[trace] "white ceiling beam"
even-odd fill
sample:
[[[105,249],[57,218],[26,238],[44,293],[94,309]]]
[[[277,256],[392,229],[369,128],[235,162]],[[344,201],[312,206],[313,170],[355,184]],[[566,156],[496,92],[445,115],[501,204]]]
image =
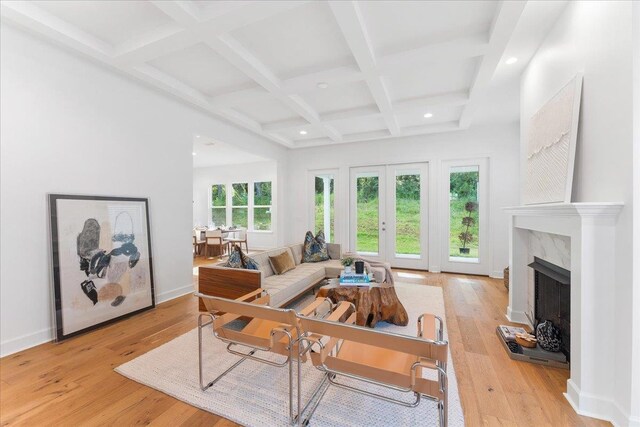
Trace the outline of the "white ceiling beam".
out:
[[[114,50],[113,46],[98,38],[85,32],[63,20],[49,13],[30,2],[26,1],[2,1],[0,4],[0,12],[4,18],[18,25],[32,30],[66,46],[70,47],[101,61],[108,61],[113,55]]]
[[[334,129],[324,127],[319,118],[318,113],[299,96],[286,94],[282,88],[281,83],[275,74],[255,56],[230,35],[224,34],[212,40],[207,41],[206,44],[212,48],[225,59],[269,92],[278,100],[310,123],[321,132],[325,134],[335,141],[340,141],[341,135]]]
[[[446,122],[421,126],[408,127],[403,129],[403,136],[420,135],[441,133],[461,130],[458,121],[450,121]],[[384,131],[377,130],[351,134],[345,134],[339,144],[361,142],[373,140],[396,138],[385,129]],[[293,148],[308,148],[336,144],[327,138],[319,138],[301,141],[296,141]]]
[[[484,39],[487,34],[474,37],[468,37],[430,45],[420,48],[390,54],[378,59],[378,68],[382,74],[388,73],[404,67],[426,65],[433,63],[458,61],[481,56],[487,52],[489,44]],[[306,74],[281,81],[281,86],[286,94],[303,94],[321,90],[316,86],[321,82],[327,82],[330,88],[361,81],[365,81],[365,75],[358,69],[348,66],[342,66]],[[222,94],[214,97],[211,102],[221,105],[227,105],[238,99],[246,99],[246,97],[260,96],[261,92],[265,93],[260,89],[252,88]]]
[[[264,1],[243,3],[239,6],[232,4],[226,7],[222,7],[217,13],[204,16],[195,15],[193,9],[184,5],[184,1],[159,0],[154,4],[183,26],[183,30],[164,36],[159,37],[151,42],[125,51],[118,51],[115,59],[120,64],[137,64],[149,61],[166,54],[199,43],[204,40],[224,34],[254,22],[262,20],[271,16],[299,6],[301,2]],[[184,26],[187,21],[191,23]],[[193,14],[193,18],[188,17]]]
[[[366,80],[372,95],[381,112],[392,135],[397,136],[401,133],[397,120],[394,115],[390,97],[385,83],[377,68],[375,54],[358,4],[353,1],[331,1],[329,4],[338,24],[361,71],[365,74]]]
[[[467,91],[458,91],[444,94],[405,100],[394,103],[394,111],[401,114],[422,113],[437,107],[453,107],[465,105],[468,101],[469,97]],[[321,115],[320,119],[325,126],[347,121],[369,118],[385,117],[375,106],[365,106]],[[265,131],[274,132],[285,131],[302,127],[306,123],[301,119],[286,120],[268,123],[262,126]]]
[[[489,49],[482,59],[480,65],[472,83],[469,93],[469,100],[461,115],[459,122],[461,128],[469,128],[474,113],[486,92],[495,71],[498,66],[510,39],[515,29],[525,7],[527,1],[502,1],[499,6],[491,28],[489,40]]]

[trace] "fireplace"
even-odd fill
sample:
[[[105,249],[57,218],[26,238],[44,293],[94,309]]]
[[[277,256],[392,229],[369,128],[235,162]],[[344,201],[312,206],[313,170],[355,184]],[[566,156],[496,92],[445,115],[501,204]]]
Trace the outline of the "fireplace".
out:
[[[534,318],[531,323],[535,326],[539,323],[543,322],[547,320],[552,322],[560,331],[562,342],[561,351],[567,357],[567,361],[570,362],[570,314],[571,286],[570,282],[571,276],[569,271],[561,267],[537,257],[534,257],[534,262],[528,265],[534,270],[535,293],[534,312]]]

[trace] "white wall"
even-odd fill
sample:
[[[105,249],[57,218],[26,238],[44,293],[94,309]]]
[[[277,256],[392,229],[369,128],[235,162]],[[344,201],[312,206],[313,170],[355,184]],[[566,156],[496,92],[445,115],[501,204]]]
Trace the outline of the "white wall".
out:
[[[636,206],[640,201],[640,2],[633,2],[633,9],[633,110],[634,129],[633,176],[634,189],[633,199]],[[633,213],[633,258],[632,262],[633,268],[633,307],[640,307],[640,208],[634,208]],[[637,359],[640,355],[640,310],[636,309],[633,313],[632,355]],[[640,402],[640,364],[636,362],[632,368],[632,391],[630,397],[631,402]],[[632,405],[630,415],[635,421],[636,425],[640,425],[640,404]]]
[[[591,414],[613,420],[617,425],[629,425],[631,412],[637,413],[640,400],[631,401],[631,381],[632,359],[636,370],[640,361],[640,354],[632,354],[629,344],[640,331],[632,329],[632,264],[633,167],[632,138],[632,77],[631,22],[632,2],[607,2],[583,1],[569,4],[531,61],[522,77],[521,86],[522,161],[524,166],[527,128],[528,119],[551,97],[578,72],[584,72],[581,114],[579,129],[573,195],[573,202],[594,202],[621,201],[626,204],[619,217],[616,232],[616,277],[611,278],[611,291],[614,295],[616,319],[601,319],[608,323],[620,348],[610,366],[615,370],[614,381],[603,386],[601,396],[589,396],[598,406]]]
[[[448,191],[448,183],[440,182],[440,163],[445,160],[484,157],[489,158],[490,170],[490,216],[489,235],[492,240],[490,246],[492,261],[484,273],[501,277],[503,268],[508,265],[508,220],[501,207],[518,205],[519,173],[519,129],[517,124],[477,127],[466,131],[409,137],[296,150],[291,152],[289,173],[290,215],[286,237],[288,243],[301,242],[311,223],[310,210],[301,207],[311,203],[311,189],[307,183],[308,171],[319,169],[339,169],[336,185],[336,241],[343,244],[344,249],[348,249],[348,188],[350,166],[429,162],[429,268],[433,271],[440,271],[440,242],[437,224],[441,223],[436,195],[441,185]]]
[[[271,181],[273,190],[272,225],[272,231],[248,231],[248,244],[250,249],[266,249],[278,246],[278,223],[279,213],[277,201],[278,195],[277,162],[273,161],[260,162],[202,168],[193,168],[193,225],[208,225],[210,221],[210,192],[212,184],[222,184],[229,185],[233,183]]]
[[[0,182],[1,230],[0,255],[0,353],[4,355],[52,339],[52,317],[46,193],[55,193],[149,197],[151,234],[156,295],[159,302],[191,291],[192,271],[191,241],[192,213],[192,140],[195,133],[212,135],[269,158],[279,159],[278,168],[286,167],[286,150],[252,134],[220,121],[81,57],[44,42],[3,22],[1,28],[0,68],[1,84]]]

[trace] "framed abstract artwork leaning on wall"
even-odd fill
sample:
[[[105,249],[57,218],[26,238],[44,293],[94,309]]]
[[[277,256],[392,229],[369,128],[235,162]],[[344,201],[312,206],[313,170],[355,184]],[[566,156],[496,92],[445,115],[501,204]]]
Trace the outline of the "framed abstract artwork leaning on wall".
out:
[[[54,295],[56,331],[56,340],[60,341],[78,334],[154,307],[155,303],[149,224],[148,202],[147,198],[135,198],[49,194],[49,201]]]
[[[530,120],[527,136],[527,153],[525,182],[523,196],[523,204],[560,203],[571,203],[571,198],[580,108],[582,81],[582,74],[578,74],[538,110]]]

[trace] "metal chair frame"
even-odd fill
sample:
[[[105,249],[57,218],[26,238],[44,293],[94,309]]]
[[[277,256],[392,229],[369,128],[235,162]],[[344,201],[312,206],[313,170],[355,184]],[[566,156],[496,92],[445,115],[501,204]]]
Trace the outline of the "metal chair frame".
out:
[[[416,361],[411,367],[411,387],[400,387],[357,375],[332,369],[322,362],[321,366],[316,366],[317,369],[324,373],[322,380],[303,407],[301,401],[300,363],[298,367],[298,378],[297,425],[308,425],[319,404],[327,390],[332,385],[374,398],[403,406],[412,408],[417,407],[423,397],[438,404],[439,420],[440,427],[448,426],[447,413],[448,404],[447,399],[448,382],[445,363],[430,359]],[[417,392],[412,389],[416,383],[416,372],[418,367],[437,370],[440,390],[445,396],[443,400],[436,397]],[[415,400],[408,402],[365,390],[360,388],[340,383],[336,381],[337,376],[342,376],[375,385],[392,390],[414,394]],[[299,360],[309,352],[313,350],[314,345],[318,345],[319,352],[323,351],[325,346],[321,341],[311,336],[307,332],[298,339]],[[440,317],[434,316],[439,322],[438,341],[426,340],[436,345],[446,345],[449,343],[443,340],[443,322]],[[422,323],[424,315],[421,315],[418,320],[418,337],[423,339]],[[331,353],[335,355],[339,354],[341,341],[332,348]],[[376,330],[377,333],[396,336],[396,334]],[[308,416],[302,418],[309,408]],[[329,322],[325,320],[316,320],[322,322]]]

